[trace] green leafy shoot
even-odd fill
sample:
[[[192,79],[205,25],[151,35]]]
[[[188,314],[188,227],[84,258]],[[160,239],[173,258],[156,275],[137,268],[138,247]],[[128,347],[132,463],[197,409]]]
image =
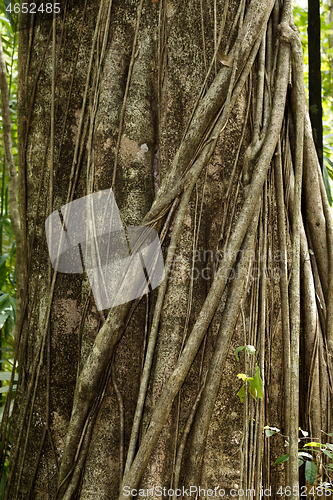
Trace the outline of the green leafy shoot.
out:
[[[317,466],[316,462],[312,459],[312,456],[308,454],[303,452],[299,452],[298,455],[298,466],[301,467],[305,462],[305,477],[307,481],[311,486],[315,480],[317,473]],[[275,462],[274,465],[278,465],[282,463],[287,462],[289,459],[289,454],[288,454],[280,456]],[[310,457],[310,460],[304,460],[305,456]]]
[[[236,351],[235,352],[235,356],[237,360],[238,362],[239,360],[238,353],[245,349],[248,354],[254,355],[256,350],[254,346],[250,345],[243,345],[245,346],[241,346],[237,347]]]
[[[248,375],[241,373],[236,376],[244,382],[237,394],[243,404],[245,397],[245,384],[248,383],[248,390],[251,396],[257,401],[257,398],[263,399],[263,381],[260,375],[260,370],[257,364],[256,367],[256,372],[254,377],[249,377]]]
[[[329,443],[319,443],[315,441],[310,441],[303,446],[298,452],[298,466],[301,467],[305,462],[305,480],[311,485],[315,482],[317,475],[317,466],[318,458],[322,464],[322,461],[320,454],[326,455],[332,462],[323,466],[325,467],[327,473],[333,471],[333,444]],[[275,462],[274,465],[278,465],[289,460],[289,454],[280,456]],[[275,429],[267,425],[264,429],[267,437],[272,436]],[[320,485],[324,487],[326,491],[333,491],[330,488],[330,483],[325,483],[321,482]],[[302,434],[308,436],[308,432],[301,429]],[[313,455],[315,452],[316,456]]]

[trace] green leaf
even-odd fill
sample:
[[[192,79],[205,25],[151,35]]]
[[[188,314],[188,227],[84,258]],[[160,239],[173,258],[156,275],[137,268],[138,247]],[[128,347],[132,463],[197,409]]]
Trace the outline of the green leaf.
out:
[[[248,378],[249,386],[249,392],[253,398],[257,401],[257,392],[254,378],[253,377],[249,377],[251,378]]]
[[[312,485],[314,482],[316,477],[317,471],[317,466],[315,462],[311,461],[307,461],[305,467],[305,477],[309,484]]]
[[[4,16],[0,16],[0,20],[1,24],[5,25],[7,28],[8,29],[10,30],[11,28],[11,26],[7,19]]]
[[[262,399],[263,397],[263,381],[261,378],[260,374],[260,370],[258,366],[256,366],[256,373],[254,378],[256,391],[257,391],[258,398]]]
[[[8,253],[5,253],[1,255],[0,258],[0,269],[4,264],[5,266],[6,259],[7,259],[9,255]]]
[[[237,347],[237,348],[235,352],[235,356],[237,360],[238,362],[239,360],[238,353],[242,351],[244,349],[245,349],[246,346],[241,346]]]
[[[238,353],[245,349],[246,349],[247,353],[253,355],[254,355],[256,350],[254,346],[252,345],[243,345],[245,346],[240,346],[236,349],[235,354],[235,358],[236,356],[237,361],[239,361]]]
[[[263,427],[264,430],[269,429],[277,433],[280,432],[280,431],[281,430],[276,427],[272,427],[268,425],[264,426],[266,427]]]
[[[5,393],[9,391],[9,385],[1,387],[0,388],[0,393]],[[16,390],[16,386],[13,386],[12,390],[14,391]]]
[[[240,374],[237,375],[237,377],[245,382],[248,378],[249,377],[245,374],[240,373]]]
[[[6,372],[0,371],[0,380],[10,380],[11,378],[11,372]],[[18,374],[15,373],[14,378],[14,380],[18,380]]]
[[[248,381],[250,385],[249,390],[250,393],[255,400],[258,400],[255,398],[259,397],[261,400],[263,397],[263,382],[260,376],[260,370],[257,364],[256,366],[256,373],[254,377],[255,378],[248,378]]]
[[[332,451],[328,451],[325,449],[320,450],[327,456],[332,459],[333,457],[333,453]]]
[[[9,412],[9,418],[12,414],[14,403],[14,399],[12,402],[11,400]],[[4,410],[5,406],[1,406],[3,407],[0,407],[0,418],[1,420],[4,412]]]
[[[9,295],[6,293],[2,293],[4,294],[0,295],[0,310],[4,310],[9,304]]]
[[[7,320],[4,325],[4,329],[5,339],[8,340],[11,332],[10,333],[9,323]]]
[[[8,20],[11,21],[11,11],[7,10],[7,9],[11,4],[11,0],[5,0],[5,2],[6,14],[5,14]]]
[[[333,163],[325,154],[324,156],[324,160],[326,164],[327,171],[330,177],[332,178],[333,172]],[[333,148],[327,146],[331,151],[332,152],[333,152]]]
[[[289,460],[289,454],[288,454],[280,456],[275,462],[274,465],[277,465],[281,463],[285,462]]]
[[[308,446],[315,447],[319,447],[319,449],[321,445],[320,444],[320,443],[315,442],[312,442],[305,444],[304,447],[310,447]]]
[[[16,308],[16,301],[15,297],[9,296],[9,302],[12,307],[13,312],[13,316],[15,320]]]
[[[311,454],[305,452],[299,451],[298,454],[298,456],[305,457],[310,459],[313,460],[313,458]]]
[[[266,429],[265,432],[266,436],[269,437],[274,435],[275,433],[274,431],[270,429]]]
[[[246,352],[247,350],[248,354],[254,355],[256,351],[255,347],[251,345],[247,345],[246,348]]]
[[[3,327],[6,321],[9,316],[9,313],[4,311],[0,311],[0,330]]]
[[[245,394],[245,387],[243,384],[242,386],[238,392],[237,394],[239,398],[242,403],[244,402]]]
[[[6,358],[0,359],[0,363],[10,362],[14,360],[14,359],[13,357],[10,357]]]
[[[301,467],[303,465],[304,461],[302,459],[298,458],[298,467]]]

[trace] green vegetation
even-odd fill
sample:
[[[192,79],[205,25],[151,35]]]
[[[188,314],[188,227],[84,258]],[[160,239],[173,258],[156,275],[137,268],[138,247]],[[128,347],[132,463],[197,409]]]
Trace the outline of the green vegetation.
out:
[[[333,21],[330,21],[330,16],[329,5],[327,1],[321,1],[321,67],[322,89],[323,125],[323,139],[324,161],[323,177],[330,205],[332,206],[333,174],[333,73]],[[309,80],[309,76],[308,65],[309,61],[308,56],[308,38],[307,33],[308,21],[307,8],[300,5],[300,2],[295,1],[293,7],[295,22],[300,34],[302,42],[304,62],[304,80],[307,99],[308,98]]]
[[[301,468],[305,463],[304,471],[306,480],[310,486],[315,482],[318,470],[321,466],[325,471],[328,476],[333,470],[333,444],[314,441],[308,436],[308,432],[301,429],[299,429],[302,435],[301,439],[308,439],[311,441],[299,447],[298,458],[298,463]],[[279,434],[281,437],[280,430],[275,427],[267,426],[264,427],[266,437],[270,437]],[[274,465],[278,465],[288,461],[289,459],[289,453],[281,456],[275,461]],[[328,492],[333,492],[331,483],[320,483],[319,487],[323,488]],[[288,436],[282,436],[286,439],[285,446],[288,446]],[[330,460],[330,462],[323,460],[324,456],[327,456]],[[329,434],[329,436],[333,436],[333,434]]]
[[[249,376],[246,374],[241,373],[236,376],[244,382],[237,394],[243,404],[245,397],[245,393],[247,387],[248,391],[255,401],[257,401],[257,397],[261,399],[263,398],[263,381],[260,375],[260,368],[256,363],[254,377]],[[244,345],[246,346],[241,346],[236,349],[235,354],[237,361],[239,361],[238,353],[245,349],[247,354],[251,355],[255,355],[256,350],[254,346],[250,345]]]
[[[9,385],[14,357],[14,331],[16,315],[16,255],[15,241],[8,211],[8,179],[5,161],[4,147],[2,133],[2,115],[0,115],[0,352],[0,417],[2,418],[5,400]],[[17,166],[17,82],[18,74],[17,69],[18,47],[18,16],[5,11],[9,2],[0,0],[0,9],[1,35],[7,70],[9,92],[12,129],[13,152],[16,168]],[[8,465],[8,457],[5,464],[5,473],[1,479],[0,486],[0,499],[4,496],[5,481]],[[9,454],[10,452],[10,438],[9,440]]]

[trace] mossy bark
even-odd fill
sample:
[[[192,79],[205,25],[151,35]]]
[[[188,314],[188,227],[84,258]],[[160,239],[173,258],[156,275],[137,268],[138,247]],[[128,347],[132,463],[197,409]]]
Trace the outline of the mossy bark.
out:
[[[10,471],[5,499],[125,499],[123,485],[134,489],[198,487],[224,489],[227,495],[232,488],[272,487],[272,492],[285,483],[284,466],[272,467],[276,458],[284,453],[282,436],[265,437],[263,426],[270,425],[285,432],[290,411],[285,411],[288,330],[283,333],[282,303],[280,287],[282,263],[279,230],[285,231],[285,246],[290,252],[292,243],[293,175],[296,147],[293,97],[289,73],[294,74],[292,44],[287,36],[288,2],[255,0],[251,3],[222,0],[195,2],[115,0],[83,3],[69,0],[53,23],[39,15],[33,20],[22,15],[19,55],[20,212],[28,275],[25,314],[19,342],[20,377],[14,410]],[[165,261],[174,238],[177,242],[167,283],[138,300],[104,312],[97,311],[86,275],[54,274],[49,261],[44,227],[46,216],[69,201],[112,186],[124,225],[148,224],[159,230]],[[300,408],[308,408],[304,423],[316,438],[320,428],[328,432],[331,416],[322,420],[316,406],[327,413],[330,397],[328,372],[330,364],[325,322],[332,257],[316,158],[306,140],[304,150],[303,231],[301,235],[301,330],[302,376],[292,390],[301,392]],[[264,398],[261,404],[246,393],[243,404],[237,394],[241,386],[237,373],[254,376],[257,361],[264,381]],[[210,398],[203,388],[218,345],[223,359],[220,376],[209,378],[215,400],[208,419],[202,406]],[[220,48],[233,58],[234,68],[215,63],[205,84],[205,78],[212,59],[225,9],[227,10]],[[281,145],[285,225],[278,219],[275,169]],[[150,336],[157,331],[147,389],[143,383],[142,370],[149,357]],[[199,456],[193,459],[201,420],[207,437]],[[255,356],[241,354],[239,363],[234,356],[236,347],[247,344],[256,346]],[[134,441],[134,455],[124,470],[130,439]],[[317,259],[316,268],[309,266],[309,247]],[[145,402],[142,414],[136,410],[139,393]],[[132,435],[132,425],[139,414],[139,432]],[[239,270],[246,264],[240,287],[236,282]],[[316,365],[309,361],[315,344],[317,351]],[[290,255],[286,267],[288,281],[293,259]],[[257,55],[264,36],[266,42],[259,61]],[[317,293],[326,307],[318,312]],[[50,123],[52,105],[55,111],[55,125]],[[57,61],[56,71],[52,66],[52,49]],[[266,79],[260,85],[259,68]],[[321,328],[314,320],[322,314]],[[244,248],[252,254],[243,260]],[[248,180],[242,184],[244,168]]]

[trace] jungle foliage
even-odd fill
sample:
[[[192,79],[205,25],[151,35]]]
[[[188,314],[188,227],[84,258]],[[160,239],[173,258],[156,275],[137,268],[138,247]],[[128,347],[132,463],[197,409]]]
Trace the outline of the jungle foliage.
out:
[[[0,391],[4,404],[14,355],[14,339],[13,335],[16,316],[16,266],[15,241],[8,213],[8,177],[4,162],[4,147],[1,140],[0,145],[0,160],[1,164],[0,185],[0,316],[1,339],[0,341],[1,357]],[[324,143],[324,159],[323,178],[329,202],[332,206],[332,196],[330,180],[333,180],[333,80],[332,75],[333,47],[332,42],[333,22],[330,18],[330,7],[324,0],[321,4],[322,78],[322,92]],[[14,159],[17,166],[17,63],[18,15],[8,9],[9,1],[0,0],[0,9],[1,33],[8,74],[8,83],[10,94],[10,107],[12,123],[12,135]],[[256,410],[258,415],[263,396],[262,389],[262,380],[260,374],[263,364],[262,358],[260,367],[252,361],[248,363],[248,372],[239,376],[243,383],[237,396],[245,403],[244,413],[257,402]],[[311,485],[315,479],[315,463],[319,463],[320,459],[315,457],[324,455],[330,459],[330,463],[326,464],[327,474],[331,473],[332,446],[328,443],[322,444],[312,441],[307,443],[298,451],[299,465],[306,467],[306,478]],[[294,10],[295,21],[301,35],[304,61],[304,80],[306,92],[308,84],[307,64],[308,60],[307,43],[307,10],[295,5]],[[8,451],[4,465],[4,473],[1,480],[0,489],[0,499],[3,498],[5,482],[10,452],[10,438],[9,436]],[[134,485],[137,480],[138,473],[130,462],[125,472],[129,474]],[[264,422],[260,421],[260,425],[265,429],[267,438],[277,435],[279,430],[273,427],[264,427]],[[245,349],[245,354],[252,354],[249,344],[237,349],[236,354]],[[276,461],[276,465],[289,461],[289,452],[280,461]],[[61,471],[63,481],[69,471],[65,468]],[[310,460],[308,451],[313,453]],[[262,225],[267,224],[262,217]],[[250,471],[254,482],[254,473]],[[253,434],[252,439],[255,432],[251,426]],[[265,189],[271,189],[267,185]],[[132,470],[132,476],[128,473]]]

